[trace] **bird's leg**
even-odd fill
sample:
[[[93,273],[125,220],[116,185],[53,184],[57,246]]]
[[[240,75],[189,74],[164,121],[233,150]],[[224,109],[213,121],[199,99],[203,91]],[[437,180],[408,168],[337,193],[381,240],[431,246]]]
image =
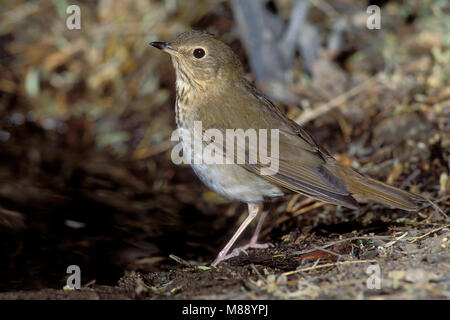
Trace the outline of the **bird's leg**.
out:
[[[270,247],[274,247],[272,243],[258,243],[258,237],[265,219],[267,217],[268,211],[263,211],[265,212],[262,212],[257,225],[254,233],[249,243],[241,247],[237,248],[233,250],[232,254],[237,255],[241,252],[242,252],[246,253],[245,249],[252,248],[257,248],[262,249]]]
[[[259,235],[260,232],[262,228],[263,223],[268,215],[268,211],[263,211],[265,212],[262,212],[258,222],[257,226],[253,235],[250,241],[245,247],[244,249],[249,248],[266,248],[270,246],[274,246],[270,243],[267,243],[261,244],[257,242]]]
[[[262,204],[260,205],[248,204],[248,216],[240,226],[229,241],[221,251],[211,265],[215,266],[222,261],[238,255],[240,251],[234,251],[230,254],[227,253],[231,248],[240,235],[257,215],[262,209]]]

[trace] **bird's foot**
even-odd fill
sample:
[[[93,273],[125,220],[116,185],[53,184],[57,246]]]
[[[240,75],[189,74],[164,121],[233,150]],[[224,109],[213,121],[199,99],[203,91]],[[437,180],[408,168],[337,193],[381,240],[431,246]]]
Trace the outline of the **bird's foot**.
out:
[[[237,254],[238,256],[241,251],[247,255],[249,254],[245,251],[250,248],[260,249],[264,249],[269,247],[273,247],[275,246],[271,243],[258,243],[255,241],[250,241],[247,245],[237,248],[232,251],[232,254],[236,252],[237,252],[236,256]]]
[[[250,248],[260,249],[264,249],[269,247],[273,247],[275,246],[271,243],[264,243],[262,244],[257,242],[253,240],[248,243],[248,244],[238,248],[236,248],[229,254],[222,255],[220,254],[218,255],[212,264],[212,266],[215,266],[221,262],[230,258],[238,256],[242,253],[248,255],[247,251],[246,250]]]

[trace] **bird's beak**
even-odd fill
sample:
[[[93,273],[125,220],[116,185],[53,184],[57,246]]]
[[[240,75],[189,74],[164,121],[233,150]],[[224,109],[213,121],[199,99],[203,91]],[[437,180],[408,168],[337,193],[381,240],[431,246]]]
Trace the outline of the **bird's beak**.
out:
[[[176,53],[177,51],[171,47],[169,42],[151,42],[150,45],[154,47],[170,54],[171,53]]]

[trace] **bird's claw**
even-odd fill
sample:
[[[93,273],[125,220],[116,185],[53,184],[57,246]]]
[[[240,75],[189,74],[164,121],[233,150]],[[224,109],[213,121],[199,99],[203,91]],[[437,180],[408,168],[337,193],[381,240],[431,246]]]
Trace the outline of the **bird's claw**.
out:
[[[248,254],[247,249],[252,248],[259,249],[263,249],[275,246],[271,243],[259,243],[251,241],[251,242],[244,246],[237,248],[236,248],[229,254],[222,256],[219,255],[214,261],[211,265],[215,266],[221,262],[228,259],[239,256],[241,252],[245,253],[248,257]]]

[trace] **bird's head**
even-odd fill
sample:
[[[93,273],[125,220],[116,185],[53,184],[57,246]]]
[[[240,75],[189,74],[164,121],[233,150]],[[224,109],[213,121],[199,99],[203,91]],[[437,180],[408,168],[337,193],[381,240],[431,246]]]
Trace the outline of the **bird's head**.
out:
[[[190,31],[180,34],[173,42],[152,42],[151,45],[167,53],[171,56],[174,67],[176,71],[177,81],[181,81],[190,86],[196,88],[205,89],[213,83],[218,83],[223,84],[237,81],[243,75],[241,63],[230,47],[215,38],[212,34],[201,31]]]

